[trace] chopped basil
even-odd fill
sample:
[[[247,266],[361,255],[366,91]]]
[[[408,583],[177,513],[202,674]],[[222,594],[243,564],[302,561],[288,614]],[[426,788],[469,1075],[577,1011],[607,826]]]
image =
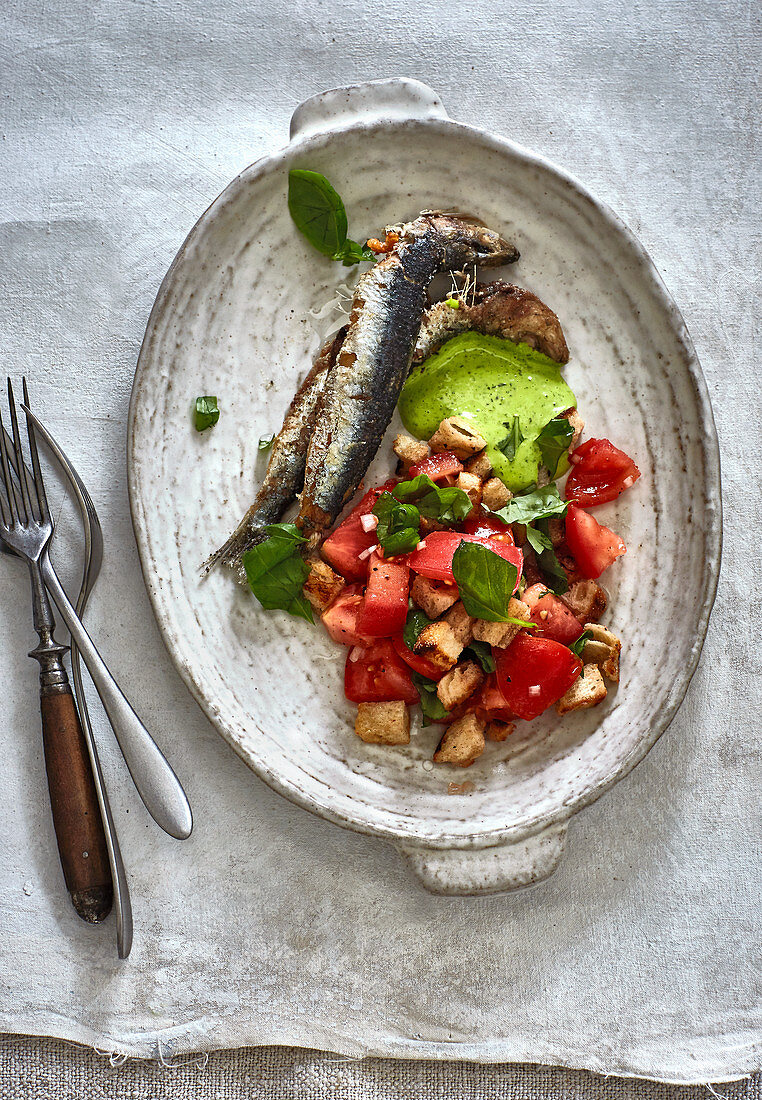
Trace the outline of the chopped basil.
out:
[[[306,542],[293,524],[274,524],[265,528],[268,538],[245,552],[242,559],[248,582],[254,594],[264,609],[281,609],[314,623],[312,608],[302,592],[302,586],[311,570],[299,552],[299,546]]]
[[[425,626],[429,625],[432,621],[424,612],[418,609],[411,609],[408,613],[405,625],[403,629],[403,640],[408,649],[412,650],[414,645]]]
[[[495,671],[496,665],[490,645],[486,642],[474,639],[469,644],[463,652],[464,658],[469,656],[480,664],[484,672],[488,674]]]
[[[459,299],[451,297],[446,300],[446,305],[452,309],[459,309],[460,305]]]
[[[528,524],[534,521],[548,518],[555,515],[565,515],[568,506],[567,502],[562,499],[555,483],[551,484],[511,498],[505,506],[494,513],[499,518],[507,524],[515,523]]]
[[[412,670],[411,669],[411,678],[419,693],[424,727],[436,721],[441,721],[447,717],[448,712],[437,696],[437,683]]]
[[[513,461],[517,450],[525,438],[520,430],[519,415],[514,415],[512,422],[504,422],[504,426],[509,429],[508,434],[501,442],[497,443],[497,447],[504,455],[509,462]]]
[[[265,451],[269,450],[273,443],[275,436],[274,432],[268,436],[260,437],[258,444],[258,451]]]
[[[289,172],[288,201],[289,212],[298,229],[320,253],[349,266],[364,260],[376,261],[375,253],[347,237],[347,215],[342,199],[324,176],[318,173],[302,169],[294,169]]]
[[[195,399],[194,414],[194,426],[197,431],[201,432],[215,425],[219,419],[220,413],[217,403],[217,396],[200,396]]]
[[[462,601],[469,615],[492,622],[504,622],[510,619],[507,609],[517,583],[517,567],[481,544],[463,541],[459,544],[453,556],[452,568]]]
[[[411,504],[400,503],[389,492],[383,492],[372,509],[378,520],[376,532],[378,541],[388,555],[405,553],[414,550],[420,540],[419,528],[420,516],[417,508]]]
[[[588,630],[585,630],[580,637],[573,642],[569,647],[574,654],[580,659],[582,656],[582,652],[588,640],[593,637],[592,631]]]
[[[556,417],[546,424],[537,437],[536,441],[539,447],[543,465],[548,469],[551,479],[556,476],[561,458],[567,452],[574,433],[571,423],[566,417]]]
[[[530,525],[529,524],[526,528],[527,540],[537,554],[541,554],[544,550],[552,548],[552,543],[550,537]]]
[[[473,507],[472,502],[464,491],[456,487],[438,487],[427,474],[419,474],[415,478],[399,483],[392,491],[394,497],[401,501],[415,503],[421,515],[444,524],[458,523],[469,515]]]

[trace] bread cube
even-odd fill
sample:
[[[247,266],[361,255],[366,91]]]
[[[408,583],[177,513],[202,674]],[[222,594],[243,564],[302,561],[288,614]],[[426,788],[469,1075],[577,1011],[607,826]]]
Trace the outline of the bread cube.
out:
[[[485,620],[478,619],[474,621],[473,636],[478,640],[483,641],[498,648],[507,648],[517,635],[521,627],[513,623],[501,622],[492,622]],[[531,613],[530,608],[520,600],[513,597],[509,602],[507,609],[509,616],[529,622]]]
[[[448,671],[456,664],[464,646],[459,642],[449,624],[443,621],[438,621],[425,626],[418,637],[413,647],[413,652],[425,657],[442,670]]]
[[[463,460],[481,451],[486,447],[487,441],[470,421],[461,417],[453,416],[442,421],[434,434],[429,441],[432,451],[437,452],[452,451],[459,459]]]
[[[437,689],[437,696],[446,710],[450,711],[462,705],[481,685],[484,680],[484,674],[480,666],[475,661],[466,661],[457,665],[438,682]]]
[[[478,476],[472,473],[462,472],[457,476],[457,487],[467,494],[473,506],[478,506],[482,500],[482,481]]]
[[[346,585],[344,579],[325,562],[317,557],[309,560],[310,571],[303,585],[303,593],[311,605],[321,613],[325,611]]]
[[[500,479],[496,477],[492,477],[483,484],[482,491],[482,502],[485,507],[495,511],[505,506],[512,497],[511,493]]]
[[[476,475],[483,480],[488,478],[492,471],[492,464],[490,459],[486,450],[483,450],[464,462],[466,472]]]
[[[515,730],[515,723],[492,719],[488,724],[485,731],[485,739],[495,742],[501,742],[506,740]]]
[[[391,745],[402,745],[410,743],[410,725],[408,708],[403,701],[392,701],[388,702],[362,702],[358,704],[358,711],[355,724],[355,732],[360,739],[367,743]]]
[[[470,616],[463,605],[462,601],[458,600],[452,607],[444,617],[444,621],[448,624],[459,644],[464,648],[472,639],[475,619]]]
[[[474,714],[469,713],[451,723],[446,730],[433,757],[435,763],[448,764],[463,768],[471,766],[485,748],[485,723]]]
[[[619,665],[622,643],[612,632],[599,624],[590,622],[585,624],[584,629],[591,633],[592,637],[586,641],[583,651],[582,658],[585,663],[591,662],[599,666],[608,680],[615,683],[619,682]]]
[[[605,611],[607,604],[607,598],[603,589],[593,580],[580,580],[570,586],[569,590],[561,597],[580,621],[597,623]]]
[[[400,434],[395,437],[392,449],[399,459],[405,472],[413,465],[429,456],[431,452],[429,445],[423,441],[417,440],[405,434]]]
[[[410,594],[415,604],[431,619],[436,619],[455,604],[459,598],[457,586],[449,583],[432,580],[416,574],[411,585]]]
[[[572,711],[591,708],[606,698],[607,690],[601,673],[596,664],[584,664],[581,675],[556,704],[556,708],[559,715],[563,715]]]

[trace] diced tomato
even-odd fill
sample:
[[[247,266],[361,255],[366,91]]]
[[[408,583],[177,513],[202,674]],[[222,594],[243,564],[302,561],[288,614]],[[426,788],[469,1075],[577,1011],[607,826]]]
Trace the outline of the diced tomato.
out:
[[[547,637],[568,646],[582,635],[583,627],[571,610],[561,599],[548,591],[545,585],[540,583],[527,588],[521,598],[531,609],[531,621],[537,624],[539,629],[532,632],[533,637]]]
[[[465,532],[491,538],[495,538],[515,545],[511,527],[486,514],[478,515],[471,514],[463,523],[462,527]]]
[[[521,631],[507,649],[497,652],[497,682],[510,710],[518,717],[527,720],[537,717],[564,694],[576,680],[582,669],[582,663],[567,647],[552,639],[531,637],[527,632]]]
[[[640,477],[640,472],[632,459],[625,453],[617,448],[607,439],[590,439],[576,449],[570,456],[572,467],[565,488],[566,499],[586,507],[599,505],[614,500]]]
[[[483,545],[516,566],[518,579],[520,578],[523,565],[523,553],[510,542],[502,541],[498,538],[488,538],[481,535],[474,535],[451,531],[435,531],[426,536],[423,545],[406,556],[407,563],[415,572],[434,580],[453,582],[452,561],[456,549],[462,540]]]
[[[621,555],[626,554],[626,547],[622,540],[615,532],[599,524],[594,517],[574,504],[570,504],[567,512],[565,529],[567,543],[582,576],[589,578],[596,578]]]
[[[322,621],[332,639],[337,643],[349,646],[366,645],[370,643],[370,639],[359,632],[358,622],[363,611],[364,599],[361,585],[355,584],[345,587],[334,601],[322,615]]]
[[[370,556],[369,570],[364,605],[357,624],[361,633],[371,637],[388,637],[401,630],[407,617],[409,593],[409,570],[408,565],[382,558],[377,551]]]
[[[444,671],[424,656],[416,654],[406,646],[401,633],[394,636],[391,640],[397,654],[410,668],[429,679],[437,681],[444,675]]]
[[[501,690],[495,672],[487,676],[481,688],[471,701],[476,711],[484,720],[489,721],[494,719],[506,722],[510,722],[515,716],[511,710],[506,699]]]
[[[428,456],[412,466],[409,471],[409,479],[413,478],[420,474],[426,474],[434,481],[459,473],[463,470],[463,465],[452,452],[444,452]]]
[[[371,513],[377,499],[383,492],[392,489],[397,483],[397,479],[391,479],[382,486],[369,491],[341,524],[324,541],[321,548],[322,555],[331,566],[348,580],[364,580],[368,573],[368,559],[361,560],[359,555],[377,543],[377,537],[374,530],[366,532],[362,526],[361,517]]]
[[[352,702],[375,702],[401,700],[411,706],[419,701],[419,695],[412,681],[408,667],[397,654],[389,639],[378,639],[360,651],[350,650],[345,667],[345,696]]]

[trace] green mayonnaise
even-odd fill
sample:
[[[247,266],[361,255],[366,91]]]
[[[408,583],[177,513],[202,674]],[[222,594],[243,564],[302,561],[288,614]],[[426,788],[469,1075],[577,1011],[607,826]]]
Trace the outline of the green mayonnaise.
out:
[[[576,404],[575,395],[562,378],[559,364],[525,344],[468,331],[452,338],[436,353],[412,370],[402,390],[398,406],[405,428],[418,438],[427,439],[435,432],[442,419],[455,415],[470,419],[488,441],[487,450],[495,472],[512,492],[517,492],[535,483],[541,456],[535,440],[542,428],[553,418]],[[514,416],[519,416],[520,430],[524,438],[511,462],[496,446],[506,438]],[[557,472],[560,477],[569,467],[564,457]]]

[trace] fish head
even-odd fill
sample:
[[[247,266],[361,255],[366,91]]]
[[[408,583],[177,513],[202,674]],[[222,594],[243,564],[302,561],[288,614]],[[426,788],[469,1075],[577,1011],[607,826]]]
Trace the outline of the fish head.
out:
[[[464,265],[475,264],[486,266],[497,266],[515,262],[520,255],[515,246],[493,230],[484,225],[483,220],[476,215],[452,211],[424,211],[420,217],[426,220],[431,228],[444,240],[447,256],[446,267],[451,269],[457,262]]]

